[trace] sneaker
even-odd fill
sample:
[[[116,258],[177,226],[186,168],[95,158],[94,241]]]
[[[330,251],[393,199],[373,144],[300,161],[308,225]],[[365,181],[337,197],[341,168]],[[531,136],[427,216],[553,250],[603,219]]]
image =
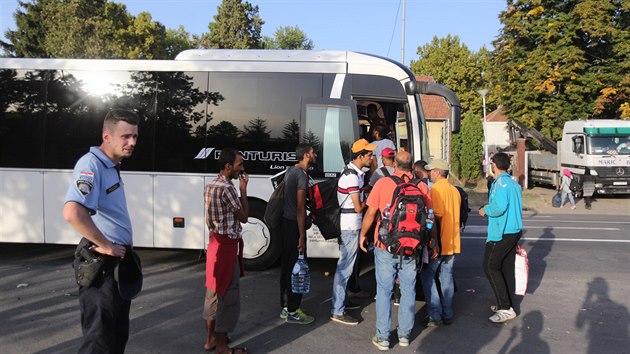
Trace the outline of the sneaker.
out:
[[[374,336],[372,339],[372,343],[381,351],[388,351],[389,349],[389,340],[379,339],[378,336]]]
[[[451,325],[453,322],[453,318],[443,318],[442,321],[443,324],[446,325]]]
[[[498,305],[491,305],[490,308],[491,311],[495,313],[499,311]]]
[[[358,304],[350,302],[347,302],[346,306],[345,304],[345,309],[348,310],[352,310],[359,309],[361,306]]]
[[[283,307],[279,316],[280,318],[281,319],[286,320],[288,313],[287,307]],[[299,309],[298,310],[299,312]]]
[[[571,210],[575,210],[576,208],[576,207],[574,204],[572,207],[571,205]]]
[[[358,320],[348,315],[344,312],[343,314],[339,315],[332,314],[330,317],[331,320],[337,322],[348,325],[356,325],[360,322]]]
[[[305,314],[302,310],[298,309],[294,314],[287,313],[287,316],[285,320],[286,323],[295,324],[309,324],[313,322],[315,317]]]
[[[351,298],[368,298],[370,297],[370,293],[366,291],[362,290],[358,291],[359,292],[348,291],[348,297]]]
[[[288,310],[287,307],[283,307],[283,309],[281,311],[280,316],[279,314],[280,319],[286,320],[288,314]],[[304,314],[304,312],[299,308],[295,311],[298,313]]]
[[[489,317],[489,321],[493,322],[494,323],[502,323],[515,318],[517,316],[513,308],[511,308],[507,310],[498,310],[493,316]]]
[[[429,320],[426,325],[426,327],[430,327],[428,328],[435,327],[440,327],[442,325],[442,321],[441,320],[437,320],[429,319]]]
[[[410,343],[408,338],[406,337],[399,337],[399,344],[401,347],[405,347],[409,346]]]

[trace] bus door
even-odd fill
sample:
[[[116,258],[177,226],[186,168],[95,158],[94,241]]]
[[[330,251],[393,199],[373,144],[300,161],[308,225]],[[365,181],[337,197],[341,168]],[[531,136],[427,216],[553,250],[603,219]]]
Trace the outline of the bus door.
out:
[[[308,174],[316,180],[338,176],[345,166],[351,159],[351,146],[359,137],[359,129],[356,102],[352,100],[321,98],[303,99],[301,107],[300,128],[300,141],[308,143],[312,146],[317,154],[317,161]],[[307,233],[308,251],[310,257],[333,258],[338,257],[338,247],[337,240],[325,240],[314,225]]]

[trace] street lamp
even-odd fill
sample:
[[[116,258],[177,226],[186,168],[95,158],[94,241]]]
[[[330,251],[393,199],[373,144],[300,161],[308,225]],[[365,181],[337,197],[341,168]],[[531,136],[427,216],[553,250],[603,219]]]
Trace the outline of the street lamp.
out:
[[[486,99],[485,101],[486,96],[489,91],[488,89],[482,89],[477,91],[481,96],[482,94],[483,108],[483,123],[484,145],[484,159],[485,163],[484,168],[484,173],[487,174],[487,166],[489,162],[488,159],[489,159],[488,154],[488,136],[487,132],[486,109]]]

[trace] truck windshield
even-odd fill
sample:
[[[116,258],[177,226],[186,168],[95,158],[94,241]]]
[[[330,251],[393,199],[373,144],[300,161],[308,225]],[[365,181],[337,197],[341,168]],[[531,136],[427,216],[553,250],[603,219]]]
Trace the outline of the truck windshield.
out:
[[[595,155],[630,155],[630,136],[595,136],[587,138],[589,153]]]

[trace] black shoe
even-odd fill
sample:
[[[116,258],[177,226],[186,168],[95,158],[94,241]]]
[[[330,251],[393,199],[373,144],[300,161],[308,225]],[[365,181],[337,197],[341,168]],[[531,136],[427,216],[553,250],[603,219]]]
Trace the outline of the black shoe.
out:
[[[348,325],[356,325],[360,322],[358,320],[348,315],[345,312],[341,315],[331,315],[330,318],[333,321]]]
[[[442,321],[443,324],[446,325],[451,325],[453,322],[453,318],[443,318]]]
[[[439,327],[443,324],[441,320],[434,320],[430,319],[427,324],[426,326],[429,327]]]
[[[347,302],[346,306],[345,304],[345,309],[348,310],[355,310],[360,308],[361,306],[358,304],[350,302]]]

